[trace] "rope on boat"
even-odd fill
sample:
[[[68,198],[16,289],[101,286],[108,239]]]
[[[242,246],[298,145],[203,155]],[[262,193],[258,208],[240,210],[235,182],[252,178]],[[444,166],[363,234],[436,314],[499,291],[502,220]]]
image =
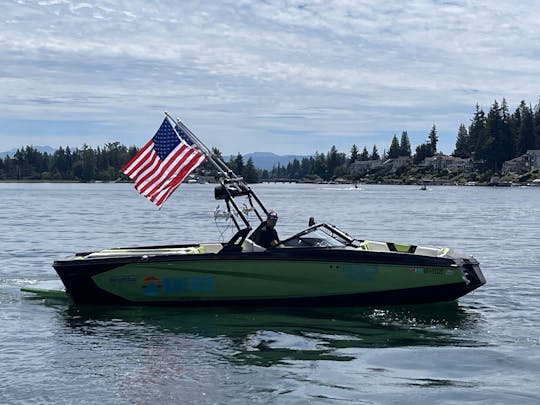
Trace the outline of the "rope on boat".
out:
[[[219,234],[219,241],[224,243],[225,239],[224,234],[233,229],[233,215],[238,216],[240,215],[236,212],[232,213],[226,210],[222,210],[218,204],[215,209],[213,215],[215,224]],[[254,208],[250,207],[244,202],[241,211],[247,218],[250,212],[254,211]],[[220,227],[220,222],[225,222],[225,228]]]

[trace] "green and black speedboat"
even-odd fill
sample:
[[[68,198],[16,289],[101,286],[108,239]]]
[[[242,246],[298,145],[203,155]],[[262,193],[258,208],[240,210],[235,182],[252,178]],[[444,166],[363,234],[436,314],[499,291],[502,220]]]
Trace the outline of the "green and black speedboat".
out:
[[[206,243],[189,245],[144,247],[111,249],[77,254],[73,257],[54,261],[54,267],[75,303],[98,304],[134,304],[221,305],[226,304],[343,305],[411,304],[454,300],[483,285],[485,281],[477,261],[471,257],[459,254],[451,250],[353,239],[332,225],[319,223],[285,240],[276,247],[265,250],[240,234],[238,243]]]
[[[209,305],[369,305],[428,303],[455,300],[486,283],[478,263],[473,257],[458,253],[448,248],[439,248],[357,239],[333,225],[322,223],[317,225],[311,218],[307,228],[284,240],[277,246],[265,250],[248,238],[252,228],[245,214],[245,209],[240,209],[235,199],[245,199],[260,222],[268,211],[243,179],[234,175],[221,160],[217,158],[186,128],[182,127],[222,174],[220,185],[216,187],[215,198],[224,201],[237,232],[230,241],[223,243],[199,243],[178,245],[117,248],[76,254],[72,257],[56,260],[53,265],[74,303],[89,304],[184,305],[198,306]]]

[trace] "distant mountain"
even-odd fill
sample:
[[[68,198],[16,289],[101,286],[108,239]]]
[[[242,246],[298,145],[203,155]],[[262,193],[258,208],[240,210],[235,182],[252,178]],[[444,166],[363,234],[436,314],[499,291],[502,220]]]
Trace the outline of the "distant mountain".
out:
[[[269,152],[256,152],[243,155],[242,154],[244,163],[251,157],[256,168],[263,170],[271,170],[273,167],[278,165],[285,166],[296,158],[300,161],[307,156],[299,155],[279,155]]]
[[[30,145],[32,146],[32,147],[41,152],[50,154],[54,153],[55,149],[49,146]],[[0,159],[2,159],[6,156],[8,155],[12,158],[18,149],[23,149],[27,146],[20,146],[22,147],[10,149],[9,151],[1,152],[0,153]]]

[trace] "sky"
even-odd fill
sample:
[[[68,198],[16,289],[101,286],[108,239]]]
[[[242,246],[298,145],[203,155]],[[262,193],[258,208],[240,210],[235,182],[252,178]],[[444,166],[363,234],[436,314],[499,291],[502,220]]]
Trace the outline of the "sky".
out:
[[[398,2],[355,0],[286,1],[224,0],[209,1],[169,0],[78,1],[62,0],[0,0],[0,152],[25,145],[95,147],[117,141],[127,145],[142,146],[157,130],[166,111],[179,118],[209,147],[218,147],[225,155],[261,151],[283,154],[309,154],[327,151],[335,144],[339,151],[349,153],[351,146],[388,149],[393,135],[407,131],[413,147],[425,141],[434,124],[439,134],[439,151],[452,153],[460,123],[469,124],[477,103],[487,112],[495,100],[506,99],[512,113],[522,99],[534,106],[539,99],[540,45],[540,0],[523,0],[516,2],[485,0],[418,0]]]

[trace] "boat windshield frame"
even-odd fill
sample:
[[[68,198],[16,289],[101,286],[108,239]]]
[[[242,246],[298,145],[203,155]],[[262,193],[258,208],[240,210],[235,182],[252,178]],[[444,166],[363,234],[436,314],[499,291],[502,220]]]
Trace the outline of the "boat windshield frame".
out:
[[[326,247],[331,248],[351,246],[358,246],[361,242],[351,236],[333,225],[325,223],[322,223],[311,226],[280,242],[279,247]],[[313,233],[318,236],[307,242],[311,238],[306,238],[306,236]],[[321,232],[324,237],[321,237]]]

